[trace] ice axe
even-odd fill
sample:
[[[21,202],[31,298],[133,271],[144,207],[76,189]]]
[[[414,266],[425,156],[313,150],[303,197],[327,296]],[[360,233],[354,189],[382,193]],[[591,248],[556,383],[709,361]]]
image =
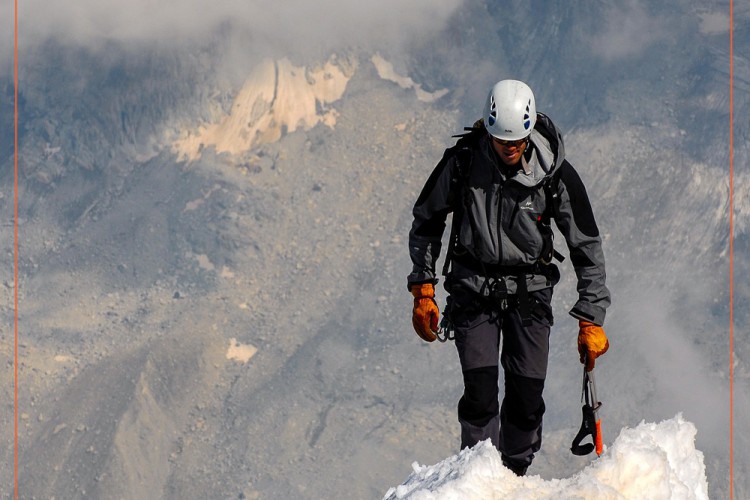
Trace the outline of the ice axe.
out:
[[[584,365],[583,373],[582,394],[581,399],[583,403],[582,409],[583,419],[581,427],[578,433],[574,439],[571,446],[571,452],[576,455],[581,456],[587,455],[595,450],[598,456],[602,455],[603,445],[601,429],[601,420],[597,414],[599,409],[603,404],[597,400],[593,369],[587,372]],[[592,443],[580,444],[589,434],[592,438]]]

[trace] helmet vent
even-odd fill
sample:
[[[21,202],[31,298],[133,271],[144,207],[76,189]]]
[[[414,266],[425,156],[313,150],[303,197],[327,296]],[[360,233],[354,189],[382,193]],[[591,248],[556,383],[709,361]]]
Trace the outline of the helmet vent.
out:
[[[526,111],[524,115],[523,120],[524,129],[528,130],[529,129],[531,124],[530,115],[530,108],[531,102],[529,99],[529,102],[526,107]]]
[[[492,126],[495,124],[497,116],[496,104],[494,98],[494,96],[490,96],[490,113],[488,117],[488,121],[490,126]]]

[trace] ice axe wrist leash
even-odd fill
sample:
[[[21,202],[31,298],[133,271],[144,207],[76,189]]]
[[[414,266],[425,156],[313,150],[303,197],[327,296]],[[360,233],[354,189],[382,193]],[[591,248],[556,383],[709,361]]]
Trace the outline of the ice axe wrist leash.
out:
[[[581,456],[587,455],[596,450],[597,456],[601,456],[603,449],[603,443],[601,429],[601,420],[597,414],[602,404],[597,398],[593,370],[587,372],[584,363],[582,389],[582,395],[581,399],[583,403],[582,409],[583,419],[581,427],[574,439],[571,446],[571,451],[574,455]],[[589,434],[592,438],[592,443],[580,444]]]

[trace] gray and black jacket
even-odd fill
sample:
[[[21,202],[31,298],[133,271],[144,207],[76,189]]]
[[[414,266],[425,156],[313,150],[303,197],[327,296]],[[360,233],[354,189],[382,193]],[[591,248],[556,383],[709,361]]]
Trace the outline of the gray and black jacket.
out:
[[[548,117],[540,112],[523,159],[513,172],[503,164],[492,147],[490,137],[486,132],[470,134],[447,150],[427,181],[413,209],[414,221],[408,238],[413,270],[408,279],[409,285],[428,282],[437,283],[435,270],[448,213],[454,213],[453,225],[459,224],[452,256],[451,269],[446,278],[446,290],[458,286],[490,298],[504,295],[513,296],[522,289],[532,291],[554,286],[559,280],[559,272],[554,264],[542,265],[540,257],[550,232],[544,221],[552,218],[566,241],[571,260],[577,276],[579,299],[570,312],[572,316],[602,325],[611,297],[605,283],[605,267],[600,235],[585,188],[577,172],[565,158],[562,135]]]

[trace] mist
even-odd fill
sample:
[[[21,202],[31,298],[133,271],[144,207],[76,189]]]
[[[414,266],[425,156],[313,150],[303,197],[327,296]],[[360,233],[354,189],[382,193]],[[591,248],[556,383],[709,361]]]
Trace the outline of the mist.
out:
[[[654,45],[668,40],[670,31],[669,26],[671,19],[667,16],[655,16],[648,11],[646,7],[636,0],[631,0],[627,2],[620,2],[608,6],[598,30],[592,34],[587,45],[591,47],[593,54],[609,62],[629,58],[637,57]]]
[[[114,43],[140,47],[162,46],[167,47],[199,46],[211,43],[227,34],[240,44],[237,50],[251,56],[327,57],[330,53],[354,47],[366,47],[372,50],[395,49],[436,34],[443,29],[448,18],[462,4],[461,0],[453,0],[436,3],[423,0],[405,3],[389,0],[378,2],[351,2],[336,0],[310,3],[303,0],[276,2],[265,0],[226,0],[209,4],[196,0],[172,0],[156,3],[145,0],[122,2],[116,0],[94,1],[83,0],[64,4],[32,0],[21,3],[19,10],[20,47],[27,48],[50,39],[58,44],[79,46],[95,51]],[[0,11],[3,20],[13,19],[7,2]],[[7,58],[7,45],[4,51]]]
[[[609,286],[614,297],[605,326],[612,348],[597,364],[597,381],[606,441],[624,427],[683,415],[697,425],[697,448],[704,451],[712,499],[728,493],[729,366],[735,366],[735,481],[748,492],[750,179],[745,169],[735,169],[735,354],[729,352],[728,17],[725,6],[700,2],[20,2],[23,337],[34,373],[65,374],[34,387],[28,377],[22,410],[31,414],[22,450],[29,469],[41,455],[50,470],[62,463],[83,463],[74,479],[91,484],[151,486],[87,472],[105,461],[87,451],[107,450],[117,429],[117,453],[142,453],[133,440],[140,428],[166,428],[177,435],[163,438],[171,476],[153,473],[154,483],[164,491],[213,492],[220,482],[235,496],[241,489],[294,497],[303,485],[309,491],[342,492],[353,476],[360,492],[373,493],[404,478],[413,459],[425,463],[440,461],[458,448],[454,403],[460,397],[460,380],[453,345],[423,345],[410,330],[410,300],[404,278],[410,272],[405,244],[412,202],[452,136],[479,117],[490,84],[502,78],[522,78],[535,90],[537,106],[563,130],[568,158],[584,179],[603,235]],[[295,69],[320,65],[334,54],[349,54],[357,64],[340,100],[325,104],[341,116],[334,128],[323,125],[282,134],[279,142],[241,153],[237,158],[211,149],[193,162],[180,162],[171,152],[173,135],[214,123],[233,106],[233,99],[261,60],[288,58]],[[568,259],[555,292],[546,443],[534,466],[539,474],[553,479],[584,467],[566,448],[580,424],[580,371],[575,345],[576,322],[566,315],[576,299],[575,282]],[[0,7],[0,71],[7,86],[0,108],[4,180],[10,175],[12,15],[7,2]],[[735,120],[749,110],[748,30],[737,32]],[[93,433],[75,430],[109,393],[140,425],[119,424],[117,411]],[[396,74],[428,92],[449,89],[433,102],[418,101],[413,89],[379,77],[370,56],[380,53]],[[226,368],[222,350],[229,344],[258,347],[253,359]],[[747,124],[737,123],[735,165],[748,164]],[[173,374],[197,365],[207,384],[192,386]],[[48,491],[65,490],[69,478],[50,474]],[[12,189],[3,185],[0,203],[7,215]],[[86,387],[103,379],[101,400]],[[163,388],[156,398],[141,400],[149,387]],[[285,440],[267,443],[268,433],[283,435]],[[62,412],[57,394],[71,395]],[[141,381],[133,391],[119,380]],[[750,12],[736,14],[746,24]]]

